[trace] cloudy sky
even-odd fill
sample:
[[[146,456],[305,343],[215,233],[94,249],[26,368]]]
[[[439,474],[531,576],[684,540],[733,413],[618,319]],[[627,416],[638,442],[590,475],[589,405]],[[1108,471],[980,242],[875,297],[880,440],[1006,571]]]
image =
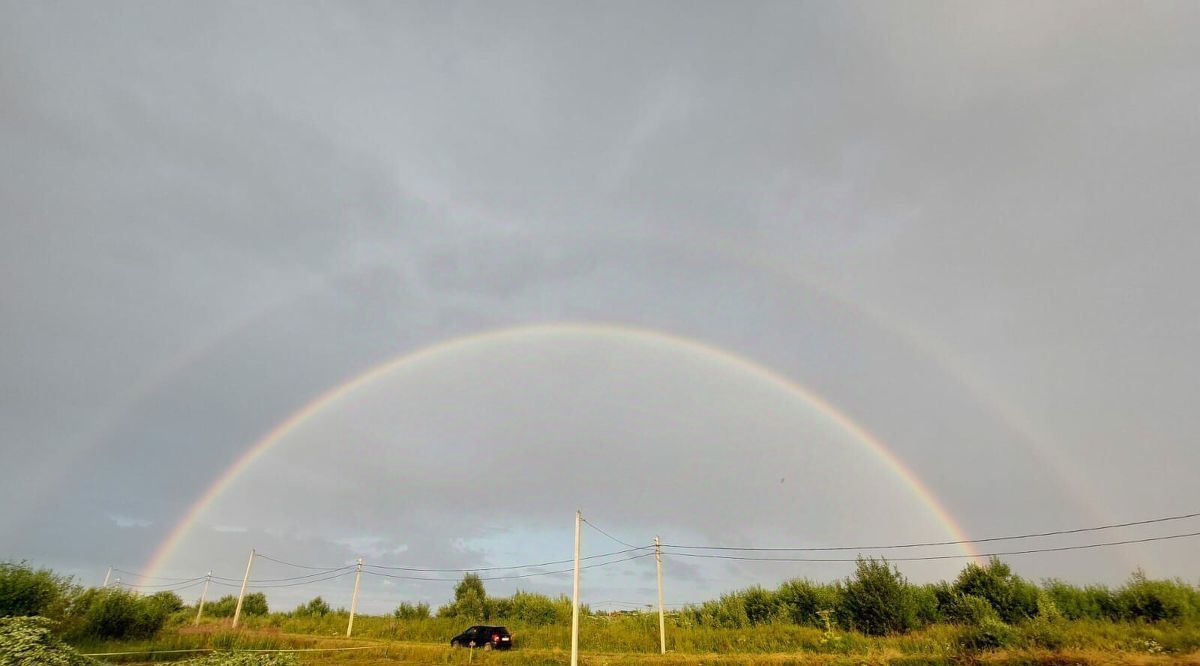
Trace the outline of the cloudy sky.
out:
[[[832,546],[934,541],[973,538],[1087,526],[1200,511],[1194,472],[1200,465],[1200,298],[1200,189],[1200,9],[1195,3],[610,3],[569,7],[538,3],[61,3],[0,1],[0,551],[0,558],[31,560],[98,584],[108,566],[164,578],[239,577],[250,547],[293,564],[468,569],[569,559],[574,511],[625,543]],[[1117,583],[1133,568],[1195,579],[1194,539],[1011,558],[1024,575]],[[799,575],[826,581],[847,574],[846,563],[745,563],[667,556],[668,603]],[[642,558],[584,571],[584,599],[600,607],[653,601],[653,559]],[[383,612],[402,600],[446,601],[450,583],[366,576],[363,609]],[[1197,532],[1196,520],[987,547],[1019,549]],[[346,604],[352,579],[268,590],[276,605],[320,594]],[[566,574],[489,581],[490,591],[570,592]],[[189,511],[243,454],[274,430],[275,438],[188,521]],[[954,575],[963,560],[901,563],[914,581]],[[585,524],[584,556],[626,548]],[[256,579],[309,573],[261,559]],[[963,554],[954,547],[888,552],[893,556]],[[293,418],[315,399],[358,377],[352,387]]]

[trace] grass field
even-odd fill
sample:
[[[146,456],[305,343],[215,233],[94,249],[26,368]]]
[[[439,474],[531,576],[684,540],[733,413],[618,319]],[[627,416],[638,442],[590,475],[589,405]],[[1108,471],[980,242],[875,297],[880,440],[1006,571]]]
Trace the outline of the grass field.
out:
[[[719,630],[677,627],[672,629],[669,654],[657,655],[657,634],[641,631],[636,616],[616,623],[590,622],[581,631],[581,664],[816,664],[1135,664],[1200,663],[1200,629],[1164,624],[1085,622],[1064,622],[1058,627],[1061,643],[1055,650],[1038,646],[1035,634],[1042,629],[1027,628],[1015,646],[999,650],[965,651],[958,646],[959,626],[939,625],[900,636],[871,637],[850,633],[829,634],[812,628],[768,625],[736,630]],[[167,651],[207,648],[242,650],[313,650],[357,648],[368,649],[295,653],[301,663],[392,664],[569,664],[569,628],[543,627],[527,631],[513,626],[518,646],[509,653],[448,648],[446,641],[462,624],[439,620],[408,622],[380,617],[356,618],[356,638],[345,639],[344,624],[334,617],[302,620],[280,616],[253,618],[246,628],[235,632],[220,624],[169,629],[150,641],[107,641],[76,644],[82,653],[161,651],[155,655],[104,656],[103,661],[125,664],[163,663],[194,655]]]

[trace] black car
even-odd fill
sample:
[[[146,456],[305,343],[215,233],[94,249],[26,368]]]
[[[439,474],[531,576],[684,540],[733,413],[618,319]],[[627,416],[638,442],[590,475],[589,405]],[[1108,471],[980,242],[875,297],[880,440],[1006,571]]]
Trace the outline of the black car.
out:
[[[486,650],[495,649],[507,649],[512,647],[512,636],[505,626],[497,626],[475,625],[450,640],[450,646],[455,647],[481,647]]]

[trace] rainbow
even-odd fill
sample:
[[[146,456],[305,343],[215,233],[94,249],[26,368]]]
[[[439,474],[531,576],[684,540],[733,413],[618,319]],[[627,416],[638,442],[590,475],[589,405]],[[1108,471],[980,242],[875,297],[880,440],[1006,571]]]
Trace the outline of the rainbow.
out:
[[[928,508],[954,541],[964,541],[969,538],[948,511],[919,477],[878,438],[827,400],[800,384],[757,362],[697,340],[655,330],[627,325],[607,323],[555,322],[495,329],[445,340],[396,356],[322,393],[286,418],[256,441],[230,465],[226,468],[195,502],[157,548],[144,568],[147,577],[156,576],[203,513],[242,473],[291,432],[322,411],[368,386],[381,377],[405,367],[478,345],[565,335],[608,336],[637,341],[664,344],[718,361],[758,376],[814,408],[884,462]],[[963,553],[974,558],[978,553],[968,544],[962,544]]]

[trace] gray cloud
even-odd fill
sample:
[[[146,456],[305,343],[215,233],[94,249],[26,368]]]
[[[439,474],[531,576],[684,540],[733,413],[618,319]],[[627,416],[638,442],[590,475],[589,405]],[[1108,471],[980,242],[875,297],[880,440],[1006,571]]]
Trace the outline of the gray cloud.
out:
[[[0,526],[9,553],[93,577],[110,562],[139,567],[200,494],[248,445],[318,394],[394,356],[450,338],[504,326],[564,320],[619,322],[689,337],[751,358],[817,391],[888,443],[974,536],[1184,512],[1197,455],[1195,276],[1198,142],[1194,4],[794,4],[556,7],[528,4],[122,6],[7,3],[0,15],[0,483],[7,491]],[[674,531],[694,539],[766,541],[903,539],[931,528],[928,511],[894,516],[912,497],[840,435],[759,385],[661,355],[591,342],[578,349],[517,350],[388,382],[307,429],[228,492],[254,511],[209,517],[171,567],[183,572],[238,560],[254,544],[312,560],[349,561],[362,549],[401,562],[476,564],[570,549],[562,523],[580,503],[623,535]],[[1115,581],[1140,562],[1154,573],[1191,575],[1179,543],[1016,561],[1026,574]],[[839,567],[704,566],[678,562],[667,573],[684,598],[787,575],[840,576]],[[516,459],[510,485],[447,468],[454,454]],[[616,599],[646,590],[640,560],[592,583]],[[389,580],[398,594],[371,600],[382,609],[400,595],[442,600],[438,586]],[[485,533],[459,523],[504,505],[509,533]],[[586,478],[567,474],[584,455],[597,457]],[[561,581],[530,579],[528,589],[562,590]],[[944,568],[912,564],[914,577],[944,575]]]

